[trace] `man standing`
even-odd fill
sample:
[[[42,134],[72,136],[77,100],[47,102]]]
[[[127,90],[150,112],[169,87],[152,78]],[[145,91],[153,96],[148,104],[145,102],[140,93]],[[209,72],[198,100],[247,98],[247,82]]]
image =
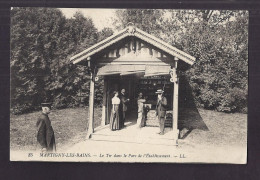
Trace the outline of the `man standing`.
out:
[[[138,96],[137,102],[138,108],[138,112],[137,127],[140,128],[141,128],[143,123],[142,123],[144,119],[143,120],[144,116],[144,104],[142,103],[146,102],[145,98],[144,100],[142,96],[143,96],[142,92],[140,92]]]
[[[56,151],[56,149],[55,138],[53,129],[51,125],[51,122],[48,116],[48,115],[50,112],[51,107],[51,103],[42,103],[42,112],[36,124],[37,130],[37,141],[40,145],[43,152],[47,151],[51,152],[52,151]]]
[[[125,89],[123,89],[121,90],[120,99],[120,105],[119,109],[120,113],[119,111],[120,117],[120,128],[123,128],[124,126],[125,119],[127,108],[127,104],[126,104],[129,100],[128,98],[127,100],[125,93]]]
[[[165,118],[167,106],[167,101],[166,97],[163,96],[163,92],[165,92],[161,89],[158,89],[156,93],[157,95],[158,93],[158,96],[156,108],[156,114],[158,118],[160,126],[160,132],[158,134],[162,135],[164,134],[165,122]]]

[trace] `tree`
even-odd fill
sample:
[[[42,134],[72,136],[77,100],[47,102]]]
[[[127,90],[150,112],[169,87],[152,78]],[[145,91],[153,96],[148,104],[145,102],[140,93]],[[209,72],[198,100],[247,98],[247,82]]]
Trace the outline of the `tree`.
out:
[[[121,9],[116,11],[116,17],[114,24],[115,25],[117,29],[122,29],[126,27],[130,22],[135,24],[135,26],[147,32],[148,33],[158,36],[158,33],[160,32],[161,24],[162,20],[163,22],[163,16],[164,12],[163,10],[151,9],[131,9],[123,10]]]
[[[243,112],[247,112],[247,81],[248,75],[247,64],[248,60],[247,53],[247,39],[248,35],[247,31],[248,15],[245,11],[232,12],[226,11],[224,12],[213,12],[212,18],[213,18],[216,13],[221,18],[202,20],[196,23],[188,29],[184,35],[180,46],[184,47],[184,50],[189,52],[197,58],[197,62],[190,71],[186,72],[190,79],[190,83],[194,92],[197,104],[208,109],[215,109],[219,111],[230,112],[234,112],[238,111]]]
[[[98,31],[98,42],[99,42],[107,38],[112,35],[113,35],[113,30],[110,28],[106,28],[102,29],[99,33]]]
[[[61,36],[63,43],[61,51],[60,62],[60,70],[58,74],[54,78],[51,83],[50,88],[52,91],[52,95],[54,102],[55,107],[59,108],[72,107],[77,106],[81,104],[88,105],[88,96],[89,84],[90,76],[86,75],[89,69],[84,66],[74,66],[70,64],[69,59],[74,55],[80,52],[96,43],[98,39],[98,34],[97,30],[94,25],[92,19],[84,17],[80,12],[76,12],[72,18],[67,20],[65,25],[64,30]],[[84,98],[82,98],[82,103],[78,97],[81,93],[85,93],[88,95]]]
[[[54,60],[57,56],[57,49],[59,46],[58,38],[65,22],[65,18],[60,11],[55,9],[39,8],[14,8],[11,12],[11,105],[17,112],[24,111],[29,111],[39,107],[39,104],[47,99],[49,95],[49,91],[47,88],[52,75],[51,67],[53,64]]]
[[[247,84],[248,72],[247,67],[248,57],[247,53],[248,23],[248,15],[247,11],[201,10],[130,10],[117,10],[117,19],[115,23],[124,27],[131,21],[138,27],[160,38],[181,50],[190,54],[197,58],[196,62],[185,75],[189,80],[197,105],[209,109],[213,109],[226,112],[236,112],[234,111],[246,112],[247,108]]]
[[[69,63],[69,58],[73,55],[89,47],[97,42],[98,38],[97,30],[90,18],[86,18],[81,14],[77,12],[72,19],[66,19],[63,15],[60,10],[52,8],[13,8],[11,12],[11,109],[16,113],[28,112],[34,110],[39,109],[41,101],[52,101],[56,108],[77,106],[78,102],[77,97],[78,93],[81,89],[88,91],[89,76],[86,77],[87,67],[73,66]],[[84,102],[86,105],[88,101],[86,97]]]
[[[129,22],[133,22],[139,28],[162,39],[172,45],[196,57],[196,62],[185,75],[189,80],[197,105],[210,109],[227,112],[236,112],[234,111],[246,112],[247,108],[247,101],[248,89],[247,85],[248,71],[248,40],[248,11],[192,10],[172,10],[138,9],[129,9],[127,10],[117,10],[116,13],[115,25],[118,29],[126,27]],[[113,34],[112,29],[106,28],[98,32],[90,18],[85,18],[81,13],[77,12],[73,18],[67,19],[64,17],[60,10],[52,8],[13,8],[11,11],[11,109],[16,113],[26,112],[38,109],[41,102],[46,100],[51,100],[56,108],[61,108],[78,106],[81,103],[88,105],[89,76],[85,73],[90,70],[84,66],[75,66],[69,63],[69,58],[73,55],[87,48]],[[102,80],[97,83],[96,98],[99,105],[102,101]],[[77,97],[82,92],[87,95],[80,103]]]

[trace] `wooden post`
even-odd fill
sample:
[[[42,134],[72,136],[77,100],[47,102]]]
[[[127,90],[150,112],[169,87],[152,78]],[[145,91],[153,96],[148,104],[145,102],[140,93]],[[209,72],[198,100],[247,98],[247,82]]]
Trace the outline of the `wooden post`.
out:
[[[107,103],[106,100],[107,102],[107,81],[105,77],[104,79],[104,85],[103,94],[103,98],[102,113],[102,117],[101,126],[107,125],[106,124],[106,111],[107,105],[106,107]]]
[[[179,83],[179,79],[178,75],[176,71],[177,71],[177,65],[178,61],[179,60],[175,59],[175,64],[174,71],[176,72],[172,74],[176,77],[173,77],[174,81],[174,85],[173,102],[173,127],[174,139],[176,140],[176,144],[178,144],[178,137],[179,133],[178,124],[178,99]]]
[[[178,79],[177,77],[177,82],[174,82],[174,92],[173,101],[174,105],[173,108],[173,113],[174,115],[173,118],[174,116],[173,120],[174,118],[173,125],[173,129],[176,130],[178,129],[177,125],[178,127],[178,90],[179,88]]]
[[[87,139],[91,138],[91,135],[94,131],[94,89],[95,83],[94,81],[95,77],[94,77],[95,75],[91,72],[90,90],[89,99],[89,122],[87,134]]]
[[[107,78],[106,80],[107,82],[107,92],[106,96],[107,94],[106,109],[106,124],[109,124],[110,122],[111,105],[110,89],[111,88],[110,86],[111,82],[110,79]]]

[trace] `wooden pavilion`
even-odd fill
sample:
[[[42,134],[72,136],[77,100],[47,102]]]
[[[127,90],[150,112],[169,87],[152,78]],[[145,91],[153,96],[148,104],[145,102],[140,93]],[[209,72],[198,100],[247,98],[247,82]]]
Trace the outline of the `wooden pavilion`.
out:
[[[156,124],[155,116],[153,111],[156,104],[156,99],[157,97],[155,93],[158,88],[163,88],[169,104],[170,123],[168,122],[172,132],[172,139],[177,140],[179,132],[178,127],[178,102],[179,80],[179,71],[185,71],[195,62],[195,58],[184,52],[149,34],[139,29],[132,25],[129,25],[128,27],[70,58],[70,61],[74,64],[82,65],[90,67],[91,71],[91,77],[89,101],[89,125],[87,138],[91,138],[95,134],[94,127],[94,106],[95,79],[99,76],[104,76],[104,88],[102,114],[102,126],[109,124],[109,120],[111,108],[111,93],[114,89],[119,91],[123,88],[126,89],[127,95],[131,100],[129,104],[129,111],[137,114],[136,109],[136,100],[138,92],[142,92],[147,98],[147,105],[150,109],[147,115],[146,124],[147,126]]]

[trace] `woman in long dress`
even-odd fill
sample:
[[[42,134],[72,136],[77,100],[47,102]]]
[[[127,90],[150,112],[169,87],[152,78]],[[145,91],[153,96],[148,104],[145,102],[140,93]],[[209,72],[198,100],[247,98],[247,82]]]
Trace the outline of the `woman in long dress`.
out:
[[[114,97],[112,99],[112,107],[110,121],[110,128],[112,131],[117,130],[121,129],[120,128],[119,119],[119,108],[120,100],[118,96],[118,92],[116,91],[114,91]]]

